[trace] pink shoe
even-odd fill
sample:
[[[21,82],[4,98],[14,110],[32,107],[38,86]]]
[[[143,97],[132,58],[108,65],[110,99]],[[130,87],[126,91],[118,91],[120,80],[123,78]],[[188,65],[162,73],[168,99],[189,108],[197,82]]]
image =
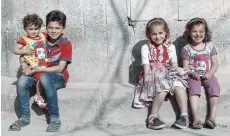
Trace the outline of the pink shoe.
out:
[[[36,95],[32,98],[34,98],[34,100],[40,108],[45,109],[47,108],[47,103],[46,105],[45,101],[42,96]]]

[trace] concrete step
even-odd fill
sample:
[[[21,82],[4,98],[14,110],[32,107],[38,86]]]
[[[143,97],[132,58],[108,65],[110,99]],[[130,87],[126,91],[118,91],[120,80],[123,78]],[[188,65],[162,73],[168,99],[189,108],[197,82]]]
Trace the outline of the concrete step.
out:
[[[130,84],[106,83],[97,84],[95,83],[90,84],[88,83],[79,83],[69,82],[67,87],[58,91],[59,100],[60,114],[62,122],[65,126],[72,126],[72,125],[81,127],[87,125],[103,125],[109,127],[120,127],[145,128],[145,120],[147,116],[147,108],[139,109],[133,109],[131,106],[133,98],[134,90],[134,86]],[[218,109],[217,122],[219,127],[227,128],[230,126],[230,122],[229,118],[230,114],[230,92],[228,83],[230,79],[228,76],[218,75],[221,86],[221,95],[219,104]],[[16,115],[18,114],[16,96],[16,88],[14,84],[16,79],[5,77],[2,76],[2,88],[1,98],[2,96],[1,105],[1,110],[4,112],[16,113]],[[160,110],[160,115],[162,120],[166,122],[168,126],[172,125],[175,120],[175,115],[169,102],[165,102]],[[46,120],[45,115],[36,105],[37,104],[32,104],[32,98],[31,101],[31,110],[32,118],[37,118],[41,120]],[[202,95],[199,111],[201,115],[201,119],[204,120],[206,109],[206,102],[204,96]]]
[[[180,135],[185,136],[214,136],[219,135],[224,136],[228,136],[230,132],[230,128],[218,127],[214,130],[206,129],[195,130],[187,128],[183,130],[174,129],[169,127],[167,127],[159,131],[152,130],[145,127],[137,126],[125,126],[105,125],[101,124],[93,125],[79,125],[77,122],[72,124],[62,124],[60,131],[61,132],[49,133],[45,132],[46,128],[47,128],[47,124],[44,119],[40,119],[40,118],[36,116],[32,118],[31,119],[31,123],[20,131],[18,132],[14,132],[8,131],[8,127],[14,122],[16,117],[14,116],[16,115],[11,112],[1,112],[1,134],[4,136],[25,136],[29,135],[34,136],[89,136],[93,135],[94,136],[150,136],[154,135],[161,136],[176,136]]]

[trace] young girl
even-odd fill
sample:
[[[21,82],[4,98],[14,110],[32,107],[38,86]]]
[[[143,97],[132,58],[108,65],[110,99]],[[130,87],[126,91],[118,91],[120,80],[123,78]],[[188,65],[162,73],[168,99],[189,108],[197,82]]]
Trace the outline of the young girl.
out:
[[[214,74],[218,68],[217,53],[216,49],[211,41],[211,33],[205,20],[201,18],[194,18],[189,21],[186,26],[185,34],[189,43],[182,49],[183,67],[189,69],[188,73],[189,75],[188,81],[189,89],[188,89],[190,105],[191,105],[191,110],[193,118],[193,122],[192,127],[195,129],[200,129],[202,124],[198,116],[198,112],[199,98],[201,94],[201,85],[203,86],[207,95],[209,104],[208,109],[209,109],[206,118],[205,124],[209,127],[213,129],[216,125],[215,121],[216,115],[216,108],[220,92],[220,87],[218,82]]]
[[[14,49],[14,54],[19,55],[23,55],[23,57],[24,59],[19,58],[22,60],[21,62],[22,68],[24,64],[22,63],[27,63],[31,66],[37,66],[46,67],[46,62],[45,57],[46,59],[46,55],[45,46],[46,48],[45,40],[46,38],[44,34],[40,32],[43,22],[41,18],[36,14],[32,14],[30,15],[26,15],[23,19],[23,23],[24,29],[27,35],[27,36],[20,37],[18,41],[17,40],[17,44]],[[45,102],[42,96],[41,97],[42,88],[40,88],[39,81],[40,75],[43,73],[37,73],[33,75],[35,80],[36,82],[37,80],[36,89],[36,93],[34,97],[34,101],[38,104],[38,106],[44,109],[47,107]]]
[[[158,112],[167,94],[170,92],[171,96],[175,93],[177,103],[179,106],[181,115],[174,125],[179,128],[184,128],[188,126],[187,105],[187,99],[185,87],[187,86],[186,78],[187,80],[187,75],[185,70],[177,66],[177,59],[175,47],[169,40],[168,42],[169,34],[169,29],[167,23],[161,18],[154,18],[148,22],[146,28],[146,36],[148,39],[148,43],[142,46],[141,51],[143,70],[140,72],[139,77],[140,80],[139,83],[135,89],[134,107],[140,108],[150,106],[152,101],[152,107],[151,112],[148,118],[147,124],[148,128],[155,129],[161,129],[167,125],[158,118]]]

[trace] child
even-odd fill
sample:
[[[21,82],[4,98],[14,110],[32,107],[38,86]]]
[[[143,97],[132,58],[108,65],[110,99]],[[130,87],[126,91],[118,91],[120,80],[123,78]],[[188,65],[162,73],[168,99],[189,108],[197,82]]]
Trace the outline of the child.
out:
[[[189,74],[188,83],[189,87],[188,91],[191,108],[193,119],[192,127],[195,129],[200,129],[202,124],[198,116],[198,111],[199,97],[201,94],[201,85],[203,86],[207,95],[209,104],[208,109],[209,109],[207,114],[205,123],[208,127],[213,129],[216,125],[215,119],[216,117],[216,108],[220,92],[220,87],[218,81],[214,75],[218,68],[217,53],[216,49],[211,41],[211,33],[206,22],[203,18],[193,18],[187,23],[185,32],[186,38],[187,36],[188,43],[182,50],[183,67],[189,69],[188,74]]]
[[[161,129],[167,125],[158,118],[158,112],[166,96],[169,92],[172,96],[175,92],[176,100],[179,105],[181,115],[174,125],[179,128],[185,128],[188,126],[187,103],[187,99],[185,87],[187,86],[186,78],[187,80],[187,75],[185,70],[177,66],[177,59],[175,47],[169,40],[168,42],[169,34],[169,29],[167,24],[164,19],[160,18],[154,18],[148,22],[146,28],[146,36],[148,39],[148,43],[142,46],[141,51],[143,70],[140,72],[139,77],[140,80],[138,85],[135,90],[134,107],[139,108],[149,106],[152,100],[152,109],[147,122],[147,126],[152,129]]]
[[[29,14],[24,17],[23,22],[24,29],[27,35],[22,37],[17,41],[17,45],[14,49],[14,54],[19,55],[23,55],[25,62],[26,63],[27,63],[31,66],[37,66],[46,67],[46,56],[45,45],[46,47],[45,40],[46,38],[44,34],[40,32],[43,22],[41,18],[36,14]],[[38,106],[44,109],[47,107],[45,102],[42,96],[41,97],[42,88],[40,88],[39,83],[40,85],[39,81],[40,75],[43,73],[37,73],[33,75],[35,80],[36,82],[37,80],[36,89],[36,93],[34,97],[33,97],[35,102],[39,105]]]
[[[41,76],[39,80],[40,81],[40,85],[43,89],[44,95],[45,93],[48,109],[48,117],[49,123],[46,132],[56,132],[60,131],[61,123],[59,112],[58,95],[58,89],[65,87],[68,81],[69,77],[68,67],[72,60],[72,43],[67,38],[63,36],[66,26],[66,15],[62,12],[58,10],[53,10],[46,15],[46,26],[47,36],[46,40],[47,46],[46,45],[47,55],[47,67],[42,68],[37,66],[33,67],[28,67],[28,65],[24,67],[23,71],[28,71],[26,75],[21,75],[18,79],[17,87],[16,88],[18,100],[19,104],[18,103],[19,109],[19,118],[9,127],[9,131],[19,131],[23,127],[29,124],[31,115],[29,105],[29,91],[36,85],[33,78],[27,75],[31,73],[36,73],[45,72]]]

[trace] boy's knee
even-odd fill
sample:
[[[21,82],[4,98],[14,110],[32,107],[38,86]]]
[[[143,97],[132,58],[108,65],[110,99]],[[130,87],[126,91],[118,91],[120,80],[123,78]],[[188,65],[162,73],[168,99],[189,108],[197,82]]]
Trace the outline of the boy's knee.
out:
[[[18,78],[17,85],[19,88],[23,87],[28,86],[28,83],[29,85],[31,81],[32,83],[33,78],[28,76],[21,76]]]
[[[49,73],[45,73],[40,76],[40,80],[41,84],[45,84],[49,82],[47,81],[49,81],[53,78],[52,77],[53,72],[47,72]]]

